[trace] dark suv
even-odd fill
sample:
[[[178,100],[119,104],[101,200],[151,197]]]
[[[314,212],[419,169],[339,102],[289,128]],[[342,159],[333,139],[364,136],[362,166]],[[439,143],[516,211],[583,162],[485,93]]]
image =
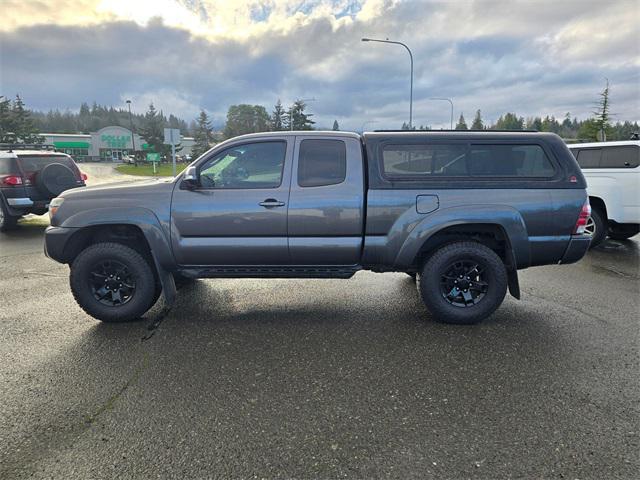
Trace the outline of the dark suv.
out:
[[[21,150],[14,149],[0,151],[0,231],[4,231],[15,227],[17,220],[25,214],[32,213],[39,215],[46,213],[51,199],[57,196],[66,190],[77,187],[85,186],[86,175],[81,172],[71,157],[66,154],[44,150]]]

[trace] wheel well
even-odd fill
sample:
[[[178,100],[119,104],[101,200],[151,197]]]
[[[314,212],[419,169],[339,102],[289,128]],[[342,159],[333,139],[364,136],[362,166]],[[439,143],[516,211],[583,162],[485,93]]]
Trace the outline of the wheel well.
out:
[[[148,260],[153,267],[153,261],[150,247],[141,229],[135,225],[125,224],[110,224],[106,225],[102,225],[86,227],[77,232],[71,237],[64,250],[64,257],[67,263],[72,263],[79,253],[92,244],[104,242],[113,242],[123,244],[135,250]]]
[[[427,239],[418,253],[412,266],[418,271],[420,268],[437,249],[444,245],[458,241],[475,241],[486,246],[495,252],[502,259],[508,270],[515,269],[511,248],[507,234],[500,225],[492,224],[466,224],[462,225],[457,225],[445,228],[437,232]]]
[[[606,221],[608,218],[606,206],[604,202],[601,198],[592,196],[589,196],[589,202],[592,208],[592,209],[596,209],[605,216],[604,220]]]

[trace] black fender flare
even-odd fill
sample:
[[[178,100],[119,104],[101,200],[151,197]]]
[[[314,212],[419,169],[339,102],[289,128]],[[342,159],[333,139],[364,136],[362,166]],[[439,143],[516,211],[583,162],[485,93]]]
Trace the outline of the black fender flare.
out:
[[[151,210],[141,207],[106,207],[81,211],[65,219],[60,227],[77,229],[79,232],[82,228],[113,225],[130,225],[140,228],[150,248],[155,267],[163,290],[165,301],[169,306],[174,303],[176,295],[176,287],[172,272],[177,269],[168,237],[169,229],[163,227],[157,216]]]

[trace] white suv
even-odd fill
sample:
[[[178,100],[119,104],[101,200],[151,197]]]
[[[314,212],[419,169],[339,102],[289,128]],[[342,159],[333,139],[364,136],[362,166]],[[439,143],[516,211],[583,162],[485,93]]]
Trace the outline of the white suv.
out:
[[[607,235],[612,238],[620,240],[627,239],[637,234],[640,230],[640,140],[573,144],[568,146],[576,158],[587,181],[587,189],[592,210],[592,214],[586,229],[592,236],[592,247],[601,243]]]

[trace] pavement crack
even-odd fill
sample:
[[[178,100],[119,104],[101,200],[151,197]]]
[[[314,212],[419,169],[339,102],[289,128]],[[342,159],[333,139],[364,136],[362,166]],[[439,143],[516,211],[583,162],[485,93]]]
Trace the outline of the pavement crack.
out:
[[[98,418],[102,414],[106,411],[111,410],[117,401],[131,386],[137,382],[144,370],[148,369],[149,363],[149,355],[145,352],[143,355],[142,361],[126,382],[104,403],[97,409],[95,413],[85,418],[85,424],[90,425],[94,423]]]

